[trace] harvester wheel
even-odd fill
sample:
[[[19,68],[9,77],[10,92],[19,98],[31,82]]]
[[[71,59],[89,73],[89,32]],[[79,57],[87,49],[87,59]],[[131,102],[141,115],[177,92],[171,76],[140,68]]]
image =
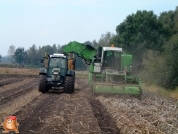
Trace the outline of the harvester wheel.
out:
[[[39,86],[39,91],[43,93],[48,92],[48,89],[46,83],[46,76],[44,75],[40,75]]]
[[[74,92],[74,85],[75,79],[74,78],[76,77],[70,76],[66,76],[65,80],[64,91],[66,93],[70,93]]]

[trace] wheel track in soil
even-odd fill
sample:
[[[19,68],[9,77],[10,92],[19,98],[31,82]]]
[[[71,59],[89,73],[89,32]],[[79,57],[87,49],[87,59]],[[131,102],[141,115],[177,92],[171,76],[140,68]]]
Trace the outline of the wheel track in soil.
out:
[[[30,133],[31,132],[39,131],[40,128],[43,128],[43,124],[42,121],[45,117],[50,116],[50,113],[51,115],[53,109],[48,109],[50,104],[51,105],[55,106],[54,105],[54,96],[50,96],[49,94],[43,94],[36,98],[37,99],[32,100],[32,103],[31,103],[26,106],[26,110],[23,110],[23,112],[27,112],[27,108],[29,110],[30,108],[31,112],[30,114],[29,112],[27,117],[23,117],[23,119],[21,119],[19,123],[22,125],[19,127],[19,131],[22,132],[27,132],[28,129]],[[37,105],[35,106],[31,105],[34,103]],[[20,111],[18,114],[17,112],[17,116],[19,115],[20,117]],[[45,111],[45,114],[42,113]],[[55,93],[54,95],[56,95]],[[22,113],[22,110],[21,112]]]
[[[38,84],[37,78],[31,78],[27,76],[19,79],[25,79],[20,81],[17,79],[18,82],[16,83],[12,83],[8,85],[6,85],[7,87],[7,89],[3,90],[0,94],[0,117],[1,117],[0,121],[2,122],[2,119],[7,116],[11,115],[15,115],[14,112],[21,111],[22,108],[27,106],[23,106],[22,102],[24,105],[30,101],[30,102],[36,98],[38,98],[34,96],[39,96],[39,92],[38,94],[34,93],[39,91],[37,91],[37,82]],[[3,89],[3,87],[0,88]],[[1,129],[3,128],[1,127],[0,127]],[[17,106],[16,104],[17,102]],[[0,133],[1,134],[1,130]],[[19,103],[20,102],[22,103]]]
[[[71,95],[60,93],[56,93],[50,92],[46,94],[42,94],[35,99],[30,103],[22,110],[21,111],[16,113],[17,117],[20,118],[19,123],[21,124],[19,128],[20,133],[21,132],[32,133],[45,133],[43,132],[47,133],[56,134],[71,133],[68,131],[66,131],[66,126],[70,125],[71,129],[72,128],[71,120],[71,118],[77,117],[75,116],[70,115],[71,113],[66,112],[67,107],[70,106],[74,111],[75,109],[74,113],[77,113],[79,118],[76,118],[77,122],[76,123],[77,125],[81,125],[78,123],[80,120],[80,116],[83,117],[87,117],[89,116],[84,116],[85,114],[85,111],[80,111],[84,113],[82,114],[83,113],[78,114],[75,108],[75,104],[73,103],[72,102],[73,98],[75,100],[77,96],[75,95],[77,94],[69,94]],[[61,114],[64,114],[64,117],[63,117],[65,121],[61,122],[57,122],[58,124],[51,124],[47,121],[54,117],[60,118],[61,120]],[[90,122],[92,121],[88,118],[88,121]],[[91,109],[90,113],[93,115]],[[26,112],[28,111],[32,111],[30,113]],[[57,129],[53,129],[56,127],[57,127]],[[86,112],[89,112],[88,109]],[[23,115],[27,115],[28,116],[23,116]],[[60,124],[63,124],[59,126],[58,125]],[[77,131],[78,130],[73,130],[73,131]],[[92,131],[96,131],[98,130],[94,130]],[[83,122],[84,124],[86,123],[84,122]],[[72,129],[71,130],[70,131],[72,131]]]
[[[88,88],[88,84],[85,79],[76,79],[76,83],[82,88],[78,90],[76,90],[77,94],[84,92],[82,95],[87,98],[90,103],[93,110],[93,113],[97,120],[100,128],[104,134],[107,133],[119,133],[119,131],[115,124],[115,120],[111,118],[110,114],[107,111],[104,106],[100,101],[94,99],[98,96],[91,94],[93,93],[87,94],[90,92],[86,92],[84,91],[89,90]],[[23,133],[23,127],[21,126],[26,126],[28,121],[33,122],[35,122],[31,119],[34,115],[36,119],[37,120],[41,120],[36,116],[40,115],[39,113],[35,114],[36,111],[46,109],[42,107],[48,106],[51,104],[49,103],[45,106],[45,101],[53,102],[55,98],[52,94],[48,93],[49,94],[43,94],[39,95],[31,100],[31,102],[26,105],[21,109],[17,112],[15,114],[17,117],[20,124],[19,130]],[[144,97],[149,98],[148,95],[143,95],[141,100],[137,100],[136,98],[136,102],[133,102],[140,106],[144,106],[145,105],[149,106],[156,107],[156,108],[160,106],[161,108],[166,110],[170,110],[168,106],[167,105],[168,101],[159,97],[160,101],[159,102],[156,98],[150,99],[144,99],[146,98]],[[30,91],[32,91],[27,89],[37,90],[37,88],[33,88],[37,86],[37,82],[35,85],[34,81],[36,80],[33,81],[23,85],[18,86],[17,88],[16,86],[17,90],[20,86],[22,90],[24,86],[25,88],[27,84],[32,85],[34,82],[34,86],[30,88],[30,87],[26,89],[24,88],[26,90],[22,93],[18,93],[16,94],[20,94],[16,96],[20,97]],[[6,92],[2,92],[5,96],[5,100],[0,100],[0,106],[3,102],[4,107],[5,106],[7,102],[12,101],[10,100],[15,99],[17,98],[13,96],[13,93],[11,99],[9,99],[7,94],[5,95],[5,93]],[[132,103],[130,97],[127,99],[127,97],[124,97],[122,101],[126,100],[128,100],[131,106]],[[149,121],[147,122],[151,121],[147,119],[147,115],[142,114],[142,119]],[[149,109],[145,109],[144,108],[144,113],[149,113]],[[9,90],[7,92],[11,93],[13,88]],[[132,117],[129,113],[128,116],[131,120]],[[141,114],[143,113],[142,111],[137,111],[141,113],[137,113],[137,114]],[[58,94],[54,94],[54,95],[55,96],[61,96]],[[52,113],[50,111],[49,114],[45,114],[48,116]],[[38,127],[34,129],[38,130]],[[29,132],[33,133],[33,130]],[[15,91],[12,92],[15,94]],[[152,119],[154,118],[156,117],[152,117]],[[61,133],[63,133],[62,130]]]
[[[0,95],[5,92],[7,92],[14,89],[15,88],[17,88],[27,83],[28,83],[34,79],[36,78],[30,78],[26,77],[28,78],[23,78],[23,80],[19,80],[17,77],[17,81],[14,81],[13,83],[5,85],[0,87]],[[3,97],[2,95],[1,97]]]
[[[151,95],[153,99],[149,99],[149,97],[150,93],[146,94],[145,92],[142,96],[142,99],[139,98],[139,99],[129,95],[123,95],[125,96],[120,95],[123,100],[128,101],[129,106],[132,105],[134,109],[136,107],[138,107],[133,105],[138,104],[138,106],[141,106],[148,105],[146,106],[151,107],[151,112],[155,112],[154,108],[155,109],[163,109],[167,111],[171,111],[170,107],[165,104],[163,104],[167,102],[168,101],[158,96],[157,97],[154,93],[155,98]],[[141,115],[143,121],[150,122],[150,123],[157,118],[157,117],[151,114],[150,113],[150,109],[144,108],[145,109],[140,108],[136,110],[138,111],[137,115]],[[104,109],[103,106],[100,101],[94,100],[90,101],[90,102],[95,112],[94,111],[96,118],[103,118],[99,116],[102,115],[102,109]],[[131,122],[132,122],[132,112],[130,115],[128,112],[128,117]],[[98,119],[99,122],[98,122],[100,125],[100,122],[102,127],[102,121],[105,119]],[[111,96],[110,95],[104,95],[106,99],[107,98]],[[107,114],[106,115],[102,117],[110,118],[106,116],[109,114]],[[137,100],[132,102],[131,101],[132,99]],[[115,133],[111,130],[107,131],[110,132]],[[81,83],[83,82],[81,79],[79,83]],[[103,123],[106,124],[107,124],[107,122]],[[171,107],[174,108],[174,106]],[[144,99],[147,98],[146,100]],[[85,87],[84,85],[83,87]],[[157,114],[156,112],[155,114]],[[108,129],[110,129],[109,127]],[[163,101],[160,101],[161,100]],[[156,102],[157,101],[159,102]]]
[[[33,89],[29,92],[28,93],[13,99],[13,101],[9,100],[9,101],[2,105],[0,105],[0,110],[1,108],[0,115],[0,119],[1,117],[0,122],[1,120],[1,123],[3,118],[8,116],[11,115],[16,115],[13,113],[15,113],[22,110],[24,107],[34,99],[40,95],[37,91],[36,93],[36,88]]]
[[[116,130],[111,127],[102,127],[105,126],[101,124],[107,124],[107,126],[109,126],[107,120],[108,119],[109,119],[108,121],[111,121],[110,124],[113,124],[111,123],[115,124],[114,120],[110,118],[110,116],[108,117],[109,114],[104,112],[108,110],[103,107],[103,105],[97,100],[91,100],[90,98],[90,102],[93,108],[94,113],[96,118],[98,119],[98,123],[100,127],[103,131],[105,133],[118,133],[118,130],[116,126]],[[139,105],[137,106],[142,106],[146,105],[152,108],[154,112],[156,111],[154,109],[158,108],[159,110],[164,109],[169,111],[171,109],[165,104],[166,100],[156,102],[157,99],[161,100],[161,97],[155,96],[155,99],[154,96],[152,100],[149,99],[148,101],[144,100],[146,97],[147,99],[150,97],[146,96],[150,94],[143,93],[145,94],[140,98],[139,99],[129,95],[122,96],[121,94],[121,99],[123,96],[123,100],[129,101],[130,105],[133,105],[133,109],[135,107],[134,105],[135,103]],[[150,109],[144,109],[141,108],[137,109],[137,115],[141,115],[142,120],[146,121],[151,123],[151,121],[155,120],[156,116],[152,115],[152,117],[148,116],[150,113]],[[135,120],[132,120],[132,112],[130,115],[128,112],[128,117],[131,122]],[[77,84],[82,83],[85,81],[81,80]],[[109,95],[103,95],[107,98],[111,96]],[[83,84],[83,88],[86,88],[86,84]],[[132,100],[133,99],[137,101],[131,102],[130,99]],[[166,123],[165,125],[167,125]],[[112,126],[114,125],[111,125]]]
[[[9,101],[13,101],[13,99],[14,99],[31,91],[31,89],[33,89],[36,85],[37,87],[37,78],[34,79],[23,85],[17,86],[19,87],[12,88],[11,90],[5,91],[0,94],[0,105],[4,104],[2,105],[4,105]]]
[[[21,110],[14,114],[18,117],[18,123],[20,124],[19,129],[20,132],[26,132],[28,130],[33,133],[34,132],[38,131],[39,129],[43,127],[42,124],[39,123],[38,120],[41,120],[41,116],[43,114],[38,111],[47,111],[51,104],[54,105],[55,105],[54,103],[55,97],[53,96],[58,96],[61,94],[56,94],[56,92],[52,93],[50,93],[42,94],[34,99]],[[51,115],[53,109],[49,109],[48,113],[43,116],[42,117],[46,116],[50,116],[50,113]],[[38,122],[36,127],[34,127],[34,120]],[[28,126],[31,124],[33,126]],[[60,133],[62,134],[63,132],[61,131]],[[59,133],[58,130],[57,133]],[[40,125],[42,126],[39,126]]]
[[[28,126],[29,122],[34,122],[32,121],[31,121],[31,117],[34,117],[38,115],[35,115],[36,112],[44,106],[45,107],[46,107],[46,103],[43,102],[50,102],[48,101],[51,97],[49,95],[45,94],[41,94],[41,95],[32,100],[30,103],[25,106],[22,110],[17,112],[17,113],[14,114],[19,118],[18,123],[22,125],[19,126],[19,130],[23,132],[23,131],[31,128]]]
[[[10,77],[12,78],[7,78],[0,81],[0,87],[1,87],[5,85],[11,84],[17,82],[19,82],[23,80],[23,78],[18,78],[18,79],[14,77]]]
[[[31,102],[26,105],[19,111],[14,114],[15,115],[16,115],[18,119],[18,123],[20,123],[19,131],[22,132],[23,132],[26,130],[32,130],[29,132],[33,132],[31,127],[27,124],[29,124],[29,122],[34,123],[35,120],[42,120],[38,117],[40,117],[42,113],[36,111],[43,111],[50,110],[43,116],[50,116],[50,113],[52,113],[51,109],[45,109],[50,105],[54,105],[53,102],[55,100],[55,96],[57,96],[60,94],[41,94],[33,99]],[[93,113],[98,122],[98,124],[103,134],[110,134],[108,133],[117,134],[115,133],[119,134],[119,130],[116,126],[114,122],[114,121],[101,103],[93,98],[94,97],[90,98],[87,97],[88,101],[89,101],[93,111]],[[5,96],[4,98],[0,100],[0,104],[4,103],[2,104],[5,105],[8,101],[12,101],[12,99],[16,99],[16,98],[26,94],[30,91],[32,91],[29,89],[36,90],[35,86],[37,86],[36,78],[35,80],[19,87],[16,87],[16,92],[11,90],[10,90],[7,92],[3,92],[3,96]],[[88,86],[88,83],[84,80],[80,79],[76,79],[76,83],[85,90]],[[35,129],[33,125],[33,129],[38,130],[43,127],[43,123],[39,124],[41,125],[40,127],[38,123],[35,125],[37,125]],[[63,131],[59,132],[62,133],[63,133]],[[18,93],[17,91],[18,89]]]
[[[118,126],[120,127],[121,133],[130,133],[123,130],[126,129],[129,131],[136,130],[136,129],[141,131],[144,133],[143,131],[147,131],[151,133],[177,133],[178,131],[177,127],[178,128],[178,124],[176,120],[177,115],[176,114],[176,101],[170,100],[169,99],[149,92],[147,93],[144,91],[142,95],[142,99],[132,98],[134,97],[128,96],[117,95],[114,97],[108,97],[110,96],[100,97],[104,99],[99,99],[99,100],[102,104],[107,106],[107,110],[111,112],[112,116],[116,118]],[[119,109],[118,110],[113,107],[119,107]]]
[[[119,128],[116,126],[116,122],[115,121],[110,115],[110,113],[108,113],[106,108],[97,100],[94,99],[98,96],[92,94],[92,91],[90,91],[90,96],[87,91],[86,95],[87,94],[86,96],[90,103],[93,111],[93,113],[96,118],[98,122],[98,124],[103,134],[119,134],[120,132]],[[83,89],[87,90],[86,89],[88,86],[88,82],[87,84],[86,80],[82,79],[78,79],[76,83],[82,87],[82,89]],[[90,90],[92,89],[87,89]]]

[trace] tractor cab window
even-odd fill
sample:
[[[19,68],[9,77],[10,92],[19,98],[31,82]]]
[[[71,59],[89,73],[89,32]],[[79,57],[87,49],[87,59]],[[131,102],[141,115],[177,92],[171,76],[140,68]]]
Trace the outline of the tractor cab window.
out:
[[[118,69],[120,68],[120,63],[119,65],[120,61],[121,53],[116,51],[105,51],[104,54],[104,66],[105,68]]]
[[[66,59],[64,58],[57,57],[53,57],[50,59],[49,68],[66,68]]]

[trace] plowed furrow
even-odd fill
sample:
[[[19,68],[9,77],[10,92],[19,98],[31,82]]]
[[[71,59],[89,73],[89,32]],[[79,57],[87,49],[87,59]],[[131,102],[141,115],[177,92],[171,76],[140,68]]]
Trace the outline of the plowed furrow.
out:
[[[40,95],[34,99],[20,110],[20,111],[17,112],[13,115],[16,115],[18,119],[18,123],[20,124],[19,129],[22,129],[26,124],[30,118],[30,117],[34,117],[33,116],[38,109],[40,109],[40,106],[41,108],[43,104],[48,101],[50,96],[46,94],[42,94]]]
[[[35,80],[37,79],[34,80],[29,82],[25,84],[18,87],[12,88],[14,89],[6,92],[1,93],[0,96],[0,104],[3,104],[9,101],[12,101],[12,99],[24,94],[25,93],[29,91],[36,86],[38,82]]]
[[[23,80],[19,82],[17,82],[10,84],[0,87],[0,95],[4,94],[2,93],[4,92],[8,92],[8,91],[16,89],[21,86],[31,82],[34,81],[34,78],[23,78]],[[0,97],[1,99],[1,95]],[[17,79],[18,79],[18,78],[17,77]]]
[[[121,133],[125,134],[129,134],[130,132],[149,133],[154,133],[159,134],[168,133],[172,134],[173,133],[177,133],[178,131],[177,126],[178,128],[177,116],[178,114],[176,104],[174,101],[170,102],[169,101],[167,97],[167,102],[163,97],[162,100],[160,96],[158,99],[156,95],[154,95],[144,94],[141,101],[135,98],[129,97],[131,98],[120,97],[114,96],[116,97],[105,97],[101,96],[97,97],[97,100],[104,105],[107,110],[112,116],[116,121],[117,126],[120,128]]]
[[[83,133],[94,133],[101,134],[100,130],[97,124],[97,121],[94,116],[90,105],[86,99],[82,97],[75,95],[77,96],[62,94],[48,94],[48,97],[44,98],[33,111],[33,112],[26,120],[22,122],[20,128],[19,126],[19,131],[22,133],[35,133],[42,134],[40,133],[61,134],[67,134],[76,133],[74,134]]]
[[[24,80],[21,78],[17,78],[13,77],[11,78],[7,78],[0,81],[0,87],[3,86],[17,82]]]
[[[104,108],[104,107],[99,101],[95,100],[90,100],[91,105],[93,109],[94,114],[98,121],[98,124],[103,133],[110,134],[120,134],[119,127],[118,129],[115,122],[107,111],[108,110]]]
[[[34,88],[22,95],[14,98],[8,101],[8,102],[1,105],[0,106],[0,122],[2,122],[2,119],[6,117],[11,115],[15,115],[15,113],[16,113],[22,109],[34,99],[37,97],[42,93],[38,92],[37,88],[36,87]]]
[[[84,93],[79,93],[81,94],[88,98],[89,101],[91,105],[93,112],[94,115],[97,120],[99,126],[102,132],[102,133],[107,134],[118,134],[120,133],[119,129],[116,125],[116,124],[115,120],[113,120],[106,108],[98,101],[96,100],[95,99],[96,96],[93,95],[89,88],[87,88],[88,86],[88,82],[85,80],[81,79],[77,79],[76,82],[81,88],[82,89],[84,90],[79,92],[86,92]]]
[[[49,96],[50,95],[41,94],[43,95],[42,99],[38,100],[36,100],[36,102],[39,101],[36,107],[34,107],[34,106],[29,109],[31,109],[31,113],[26,113],[29,114],[26,118],[25,116],[25,120],[21,120],[20,123],[21,124],[19,128],[19,131],[22,132],[26,133],[30,133],[30,130],[33,131],[39,127],[40,128],[42,127],[43,123],[40,121],[44,118],[51,113],[52,113],[53,109],[49,109],[50,105],[54,105],[54,101],[53,97]],[[45,97],[43,96],[45,95]],[[19,114],[18,116],[20,116]]]

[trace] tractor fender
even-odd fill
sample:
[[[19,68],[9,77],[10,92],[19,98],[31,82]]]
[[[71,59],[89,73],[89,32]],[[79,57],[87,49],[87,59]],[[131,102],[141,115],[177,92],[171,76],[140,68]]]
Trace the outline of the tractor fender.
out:
[[[39,74],[41,75],[42,74],[47,74],[47,70],[44,68],[40,68]]]

